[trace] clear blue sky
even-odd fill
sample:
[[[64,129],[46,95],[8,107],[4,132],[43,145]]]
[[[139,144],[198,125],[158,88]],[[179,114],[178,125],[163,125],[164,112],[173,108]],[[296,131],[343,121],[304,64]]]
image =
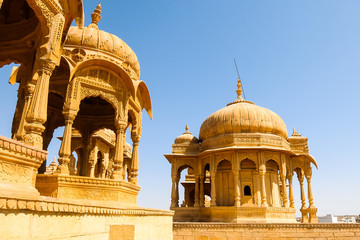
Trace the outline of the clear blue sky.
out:
[[[294,126],[300,134],[309,138],[309,150],[318,162],[319,170],[313,169],[313,187],[315,202],[321,216],[327,213],[344,214],[360,214],[360,187],[358,183],[360,160],[358,149],[360,145],[360,107],[359,81],[360,73],[360,1],[305,0],[289,1],[190,0],[175,1],[155,0],[136,0],[132,1],[102,1],[102,19],[99,24],[100,28],[121,37],[137,54],[141,68],[141,79],[147,83],[152,98],[154,119],[150,120],[144,112],[143,121],[143,135],[140,144],[140,160],[139,183],[142,187],[139,197],[139,205],[147,207],[169,209],[171,188],[170,165],[162,154],[171,152],[171,145],[176,137],[184,132],[185,123],[189,124],[190,130],[197,137],[202,122],[211,114],[236,98],[236,73],[232,59],[237,60],[247,99],[276,112],[285,121],[290,135]],[[1,85],[0,105],[2,109],[0,134],[10,138],[11,121],[16,103],[17,85],[12,86],[7,83],[11,67],[0,69]],[[99,1],[85,0],[85,24],[90,24],[90,15]],[[55,139],[49,153],[50,160],[58,153]],[[298,195],[296,202],[299,207],[300,200]],[[58,130],[56,136],[63,135]]]

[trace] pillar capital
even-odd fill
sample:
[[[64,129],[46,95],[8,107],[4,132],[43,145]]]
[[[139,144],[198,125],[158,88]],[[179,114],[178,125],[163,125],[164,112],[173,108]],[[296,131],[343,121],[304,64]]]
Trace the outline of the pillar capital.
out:
[[[47,58],[40,58],[36,60],[38,61],[37,62],[36,67],[37,67],[37,71],[43,71],[48,74],[48,72],[51,76],[51,74],[55,68],[56,67],[56,63],[53,61]]]
[[[312,169],[309,165],[309,167],[307,167],[304,173],[307,180],[307,181],[311,181],[312,173]]]
[[[133,144],[138,144],[140,142],[141,136],[140,134],[132,132],[131,134],[131,138],[133,142]]]
[[[120,120],[116,121],[115,120],[115,124],[116,130],[124,131],[126,129],[127,125],[128,124],[124,121]]]

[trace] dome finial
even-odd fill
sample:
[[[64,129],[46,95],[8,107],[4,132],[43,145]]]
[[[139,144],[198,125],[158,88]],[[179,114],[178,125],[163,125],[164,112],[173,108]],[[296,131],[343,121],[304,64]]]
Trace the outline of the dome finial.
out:
[[[186,124],[186,128],[185,126],[186,132],[184,133],[190,133],[189,130],[188,124]]]
[[[241,95],[242,95],[243,89],[242,91],[242,86],[240,76],[238,79],[237,87],[238,87],[236,91],[238,96],[236,100],[237,101],[244,101],[244,100]]]
[[[296,128],[293,128],[293,132],[292,136],[302,136],[294,129]]]
[[[88,26],[92,28],[97,28],[98,30],[98,25],[97,25],[98,23],[101,19],[101,4],[99,1],[99,3],[92,14],[91,15],[92,21],[90,25]]]

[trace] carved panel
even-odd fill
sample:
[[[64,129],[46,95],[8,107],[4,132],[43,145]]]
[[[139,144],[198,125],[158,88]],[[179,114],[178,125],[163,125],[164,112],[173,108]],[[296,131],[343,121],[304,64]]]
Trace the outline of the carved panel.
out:
[[[0,182],[15,183],[31,183],[32,179],[32,175],[33,171],[32,168],[24,166],[14,163],[0,161]]]

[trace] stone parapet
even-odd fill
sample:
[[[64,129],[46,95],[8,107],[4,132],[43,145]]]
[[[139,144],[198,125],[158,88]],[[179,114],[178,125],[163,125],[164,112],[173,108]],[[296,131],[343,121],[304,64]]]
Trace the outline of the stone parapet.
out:
[[[0,137],[0,196],[27,197],[35,197],[39,195],[38,191],[35,188],[35,183],[37,170],[45,159],[46,161],[47,152],[11,139],[1,136]]]
[[[79,203],[76,201],[62,201],[58,199],[51,199],[43,197],[36,199],[16,198],[12,198],[0,197],[0,211],[5,210],[27,210],[37,212],[54,213],[58,213],[62,212],[67,213],[92,214],[122,215],[126,215],[147,216],[173,216],[173,212],[166,210],[159,210],[143,208],[132,208],[110,207],[105,206],[98,204],[89,204]]]
[[[268,223],[264,224],[254,223],[243,224],[231,223],[204,223],[200,222],[194,223],[184,223],[174,222],[173,227],[173,232],[174,240],[208,240],[212,239],[221,240],[246,239],[265,240],[275,239],[288,240],[301,240],[310,239],[314,240],[318,239],[325,240],[343,239],[350,240],[360,239],[360,224],[334,224],[310,223],[306,224],[302,223]]]
[[[90,204],[44,197],[40,197],[36,200],[15,198],[10,198],[0,197],[0,221],[2,225],[0,232],[1,239],[32,239],[36,240],[59,239],[63,240],[67,239],[76,240],[84,239],[91,240],[117,240],[124,239],[123,234],[133,237],[128,239],[146,240],[149,239],[172,239],[172,222],[173,212],[171,211],[142,208],[110,207],[99,205]],[[121,232],[127,230],[127,235]]]
[[[93,202],[99,201],[102,202],[113,202],[113,204],[117,204],[136,205],[136,200],[140,187],[131,183],[120,180],[92,178],[80,176],[60,175],[37,175],[36,186],[41,195],[62,199],[70,199],[85,200]]]
[[[182,207],[172,208],[175,212],[174,221],[179,222],[217,222],[246,223],[250,222],[255,223],[271,223],[275,222],[280,223],[295,223],[295,208],[273,207],[249,207],[243,206],[239,207],[231,206],[217,206],[215,207]]]

